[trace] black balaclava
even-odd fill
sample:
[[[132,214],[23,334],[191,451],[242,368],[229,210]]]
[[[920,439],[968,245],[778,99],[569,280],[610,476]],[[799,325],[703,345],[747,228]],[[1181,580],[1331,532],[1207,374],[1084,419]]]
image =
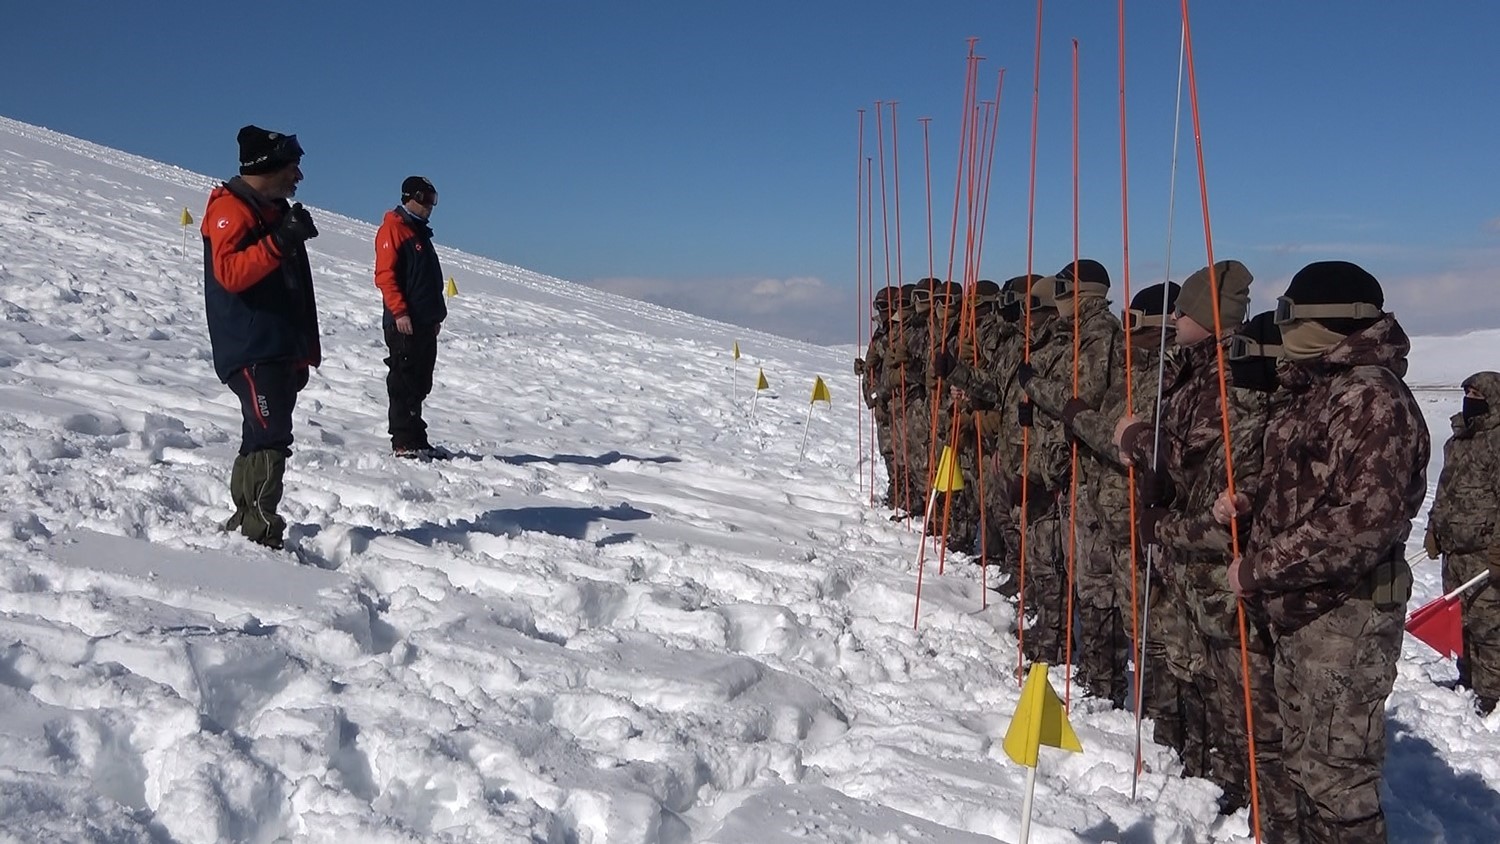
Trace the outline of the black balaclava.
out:
[[[1243,337],[1260,348],[1248,348],[1249,356],[1236,358],[1234,354],[1230,355],[1229,366],[1233,384],[1238,388],[1263,392],[1273,392],[1278,385],[1276,370],[1281,342],[1281,333],[1275,322],[1275,311],[1268,311],[1255,316],[1237,332],[1237,337]],[[1231,352],[1237,344],[1231,341]]]

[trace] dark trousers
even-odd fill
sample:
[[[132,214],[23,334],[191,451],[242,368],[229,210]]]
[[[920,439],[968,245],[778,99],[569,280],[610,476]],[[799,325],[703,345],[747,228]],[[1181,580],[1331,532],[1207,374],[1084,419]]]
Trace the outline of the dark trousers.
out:
[[[281,362],[255,364],[231,375],[228,385],[240,400],[242,413],[242,441],[239,452],[242,457],[261,450],[275,450],[286,456],[291,454],[292,432],[292,415],[297,395],[308,382],[309,371],[307,366]]]
[[[384,360],[388,367],[387,385],[389,400],[389,429],[393,448],[423,448],[429,446],[426,433],[427,427],[422,417],[422,404],[431,391],[437,354],[437,326],[415,325],[411,335],[400,334],[392,325],[384,328],[384,336],[390,355]]]

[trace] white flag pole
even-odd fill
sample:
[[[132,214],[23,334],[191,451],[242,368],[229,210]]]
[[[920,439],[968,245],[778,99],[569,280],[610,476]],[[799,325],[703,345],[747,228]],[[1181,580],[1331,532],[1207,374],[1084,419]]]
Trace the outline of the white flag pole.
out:
[[[809,402],[807,415],[804,427],[804,435],[799,452],[799,464],[803,459],[807,442],[810,425],[810,420],[814,402]]]
[[[1033,765],[1028,767],[1026,791],[1021,812],[1020,836],[1017,844],[1028,844],[1029,838],[1037,771],[1037,766]]]

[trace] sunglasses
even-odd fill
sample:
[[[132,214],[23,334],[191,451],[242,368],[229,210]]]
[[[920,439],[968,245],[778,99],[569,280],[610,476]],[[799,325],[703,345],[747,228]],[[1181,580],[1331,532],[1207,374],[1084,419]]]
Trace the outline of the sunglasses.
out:
[[[1065,299],[1073,296],[1075,289],[1075,283],[1071,278],[1056,277],[1053,282],[1054,290],[1054,299]]]
[[[1281,356],[1282,346],[1278,344],[1265,344],[1243,335],[1232,335],[1229,339],[1226,351],[1226,358],[1232,362],[1239,362],[1257,358],[1277,358]]]
[[[1299,320],[1314,319],[1374,319],[1384,315],[1383,310],[1375,305],[1363,302],[1342,304],[1319,304],[1299,305],[1285,295],[1277,299],[1273,320],[1279,327]]]

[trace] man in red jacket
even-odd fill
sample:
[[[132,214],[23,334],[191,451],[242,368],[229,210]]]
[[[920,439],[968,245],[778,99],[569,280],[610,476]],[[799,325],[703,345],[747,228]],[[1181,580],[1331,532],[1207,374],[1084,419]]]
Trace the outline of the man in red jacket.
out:
[[[437,353],[437,337],[447,313],[444,297],[442,268],[432,243],[432,230],[427,222],[438,201],[438,192],[426,177],[410,176],[401,185],[401,203],[386,214],[375,238],[375,283],[383,297],[383,332],[390,355],[384,360],[388,367],[389,429],[394,453],[399,457],[439,458],[445,454],[430,444],[421,406],[431,391]]]
[[[299,168],[303,152],[296,138],[250,125],[239,130],[240,175],[213,190],[202,218],[205,276],[205,306],[216,374],[239,398],[243,415],[242,440],[229,483],[236,511],[225,526],[267,547],[282,548],[285,521],[276,513],[283,491],[282,481],[292,441],[292,411],[298,393],[308,382],[309,367],[320,364],[321,354],[313,282],[304,242],[319,233],[302,204],[288,204],[303,176]]]

